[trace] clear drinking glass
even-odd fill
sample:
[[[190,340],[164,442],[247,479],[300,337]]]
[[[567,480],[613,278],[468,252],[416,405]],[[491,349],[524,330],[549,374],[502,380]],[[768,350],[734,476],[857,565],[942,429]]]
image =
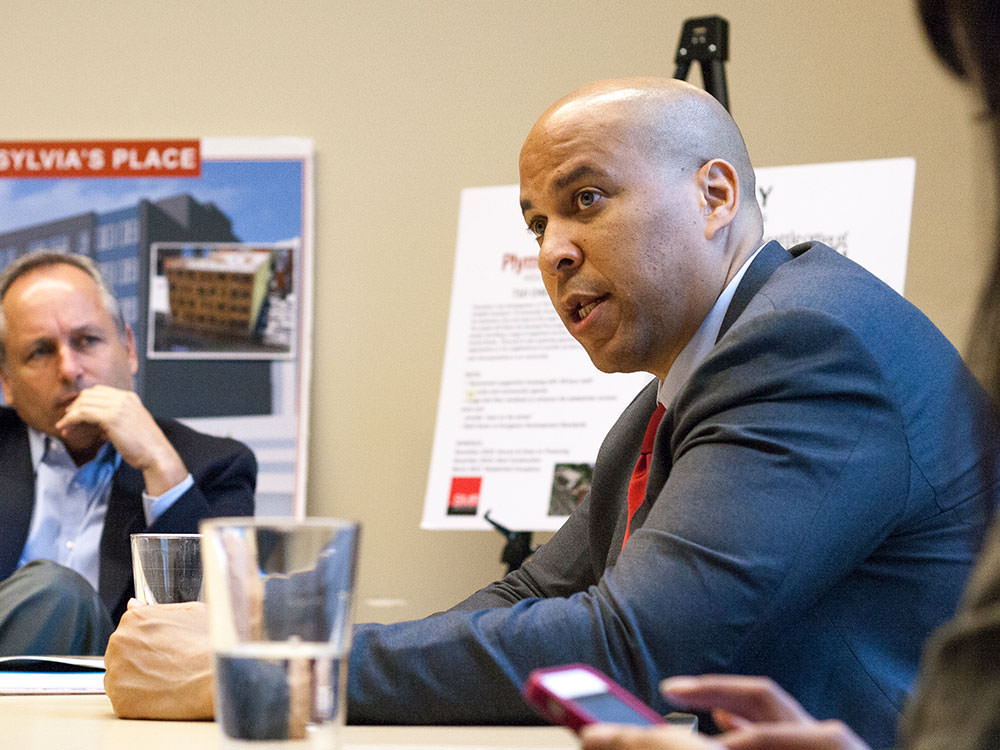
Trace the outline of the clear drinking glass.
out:
[[[160,534],[144,533],[130,535],[131,543],[135,596],[142,604],[158,604],[202,600],[202,570],[199,534]]]
[[[228,739],[243,744],[243,740],[310,740],[307,744],[337,749],[344,720],[347,658],[350,643],[353,594],[359,533],[358,523],[336,519],[261,518],[208,519],[200,524],[212,647],[215,659],[216,719]]]

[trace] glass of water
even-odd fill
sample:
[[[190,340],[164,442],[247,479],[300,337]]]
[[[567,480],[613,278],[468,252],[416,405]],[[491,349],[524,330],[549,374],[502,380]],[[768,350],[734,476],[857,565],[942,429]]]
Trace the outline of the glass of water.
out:
[[[202,572],[199,534],[166,534],[142,533],[130,535],[136,600],[144,604],[159,604],[194,601],[202,599]]]
[[[351,616],[359,533],[358,523],[338,519],[244,518],[209,519],[201,523],[203,568],[215,665],[216,719],[227,738],[242,745],[247,741],[309,740],[307,744],[328,749],[339,747],[340,730],[344,723],[347,658],[351,635]]]

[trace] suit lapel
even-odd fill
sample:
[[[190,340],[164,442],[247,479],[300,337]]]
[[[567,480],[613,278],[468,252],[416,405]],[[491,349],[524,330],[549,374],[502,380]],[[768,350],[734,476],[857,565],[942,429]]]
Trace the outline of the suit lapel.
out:
[[[735,292],[724,317],[716,341],[720,340],[775,270],[785,262],[791,260],[793,256],[776,241],[769,241],[760,251],[747,270]]]
[[[0,410],[0,481],[2,485],[0,492],[0,503],[4,527],[3,532],[0,536],[0,581],[10,575],[16,568],[27,538],[34,502],[34,478],[27,429],[12,409],[6,408]]]
[[[140,472],[122,461],[113,478],[105,522],[100,545],[100,559],[99,592],[102,600],[111,612],[115,612],[123,598],[130,596],[132,592],[128,590],[132,576],[130,534],[144,531],[145,523],[141,502],[144,483]]]
[[[755,296],[777,268],[794,257],[776,241],[772,241],[763,246],[757,256],[748,268],[735,292],[724,317],[716,341],[720,339],[745,310],[751,299]],[[654,451],[647,483],[646,500],[636,514],[636,520],[640,524],[644,521],[650,507],[649,497],[655,498],[662,489],[672,468],[672,451],[661,449]],[[674,430],[675,412],[672,404],[667,410],[657,430],[657,443],[670,440]]]
[[[594,497],[610,496],[621,498],[618,504],[594,504],[591,509],[591,539],[594,550],[606,550],[607,559],[595,562],[597,572],[614,563],[620,551],[625,527],[627,487],[645,427],[656,404],[657,381],[652,381],[636,398],[609,433],[596,462],[602,470],[595,473],[591,492]],[[743,312],[751,300],[778,267],[794,257],[777,242],[771,241],[762,248],[746,271],[725,313],[716,342],[720,339]],[[675,427],[676,415],[672,404],[667,410],[659,426],[647,484],[646,498],[634,517],[636,527],[643,524],[651,508],[650,498],[655,498],[663,488],[672,469],[672,452],[669,446]]]

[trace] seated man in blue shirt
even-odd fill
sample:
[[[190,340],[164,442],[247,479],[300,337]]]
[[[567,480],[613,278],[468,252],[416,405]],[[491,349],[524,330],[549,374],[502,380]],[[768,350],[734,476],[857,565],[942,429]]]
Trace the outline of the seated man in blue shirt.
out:
[[[201,517],[252,514],[257,463],[247,447],[235,441],[202,435],[174,421],[154,419],[132,389],[138,362],[132,332],[94,263],[85,256],[42,251],[24,255],[0,273],[0,378],[7,407],[0,407],[0,475],[4,488],[0,501],[4,523],[0,536],[0,654],[101,654],[133,590],[129,534],[145,531],[165,533],[194,532]]]

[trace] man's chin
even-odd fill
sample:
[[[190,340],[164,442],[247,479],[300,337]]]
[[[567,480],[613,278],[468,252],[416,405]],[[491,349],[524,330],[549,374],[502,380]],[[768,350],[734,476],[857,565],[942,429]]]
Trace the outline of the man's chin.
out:
[[[587,349],[587,353],[595,367],[602,372],[607,373],[626,373],[642,371],[644,368],[632,362],[630,358],[617,354],[611,353],[605,350],[597,350]]]
[[[61,433],[54,433],[62,441],[70,452],[85,451],[93,449],[101,445],[105,439],[103,433],[98,427],[88,424],[77,424],[69,427]]]

